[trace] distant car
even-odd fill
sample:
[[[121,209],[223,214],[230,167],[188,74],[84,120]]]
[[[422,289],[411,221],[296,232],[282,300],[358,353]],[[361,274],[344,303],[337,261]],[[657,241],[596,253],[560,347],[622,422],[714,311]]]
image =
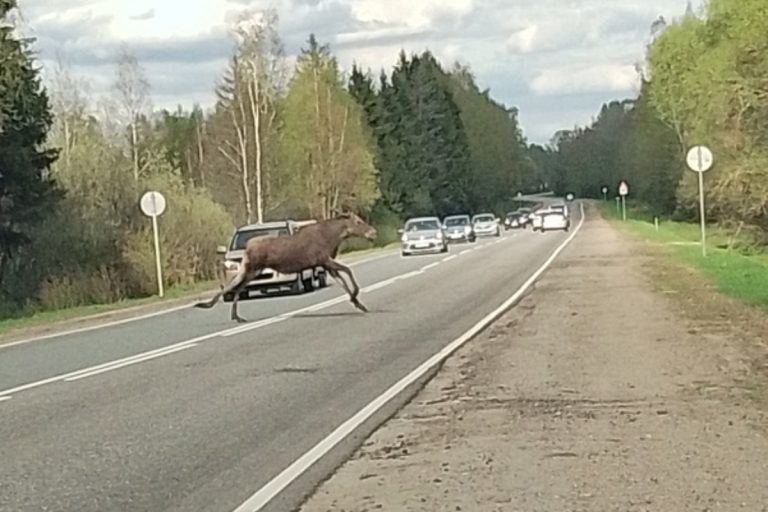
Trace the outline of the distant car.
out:
[[[286,220],[266,223],[245,225],[235,230],[228,246],[220,246],[216,253],[224,255],[223,270],[223,281],[226,286],[239,271],[247,242],[254,237],[281,236],[291,236],[297,232],[301,225],[291,220]],[[240,294],[240,299],[247,299],[253,291],[260,292],[265,294],[273,292],[288,291],[295,293],[300,293],[327,286],[327,276],[325,270],[321,267],[314,269],[306,269],[299,273],[283,274],[267,268],[247,284],[244,290]],[[223,300],[229,302],[234,299],[234,294],[224,294]]]
[[[532,219],[531,218],[532,210],[529,208],[520,208],[516,211],[520,214],[520,221],[523,227],[526,227],[531,224]]]
[[[406,256],[417,253],[439,253],[448,251],[448,245],[442,225],[438,217],[420,217],[407,220],[403,229],[397,230],[401,237],[401,255]]]
[[[531,221],[531,224],[533,231],[538,231],[541,229],[543,216],[550,211],[549,208],[542,207],[537,209],[532,212],[530,217]]]
[[[559,211],[563,213],[566,218],[570,218],[569,210],[567,204],[563,203],[558,203],[556,204],[550,205],[549,209],[553,211]]]
[[[568,232],[570,225],[570,221],[563,211],[556,209],[552,209],[542,214],[541,218],[542,218],[540,231],[543,232],[553,230],[562,230]]]
[[[509,212],[505,217],[504,224],[505,230],[521,228],[525,227],[525,222],[522,220],[524,215],[519,212]]]
[[[488,213],[473,215],[472,224],[476,236],[500,236],[501,232],[498,220],[494,214]]]
[[[444,218],[443,223],[443,229],[448,242],[457,241],[472,242],[476,242],[476,236],[472,226],[470,215],[452,215]]]

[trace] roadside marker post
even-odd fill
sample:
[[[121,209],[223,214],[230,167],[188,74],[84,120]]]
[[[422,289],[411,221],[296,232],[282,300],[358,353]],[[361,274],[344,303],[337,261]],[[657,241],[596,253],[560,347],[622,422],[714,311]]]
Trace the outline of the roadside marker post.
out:
[[[688,152],[686,158],[686,163],[691,170],[697,173],[698,177],[699,201],[701,236],[702,256],[706,258],[706,223],[705,208],[704,187],[703,174],[712,168],[714,161],[712,152],[708,147],[700,145],[691,148]]]
[[[164,197],[160,192],[154,191],[149,191],[142,196],[140,202],[140,208],[145,215],[151,218],[152,222],[153,235],[156,265],[156,271],[159,297],[163,298],[164,292],[162,270],[157,219],[166,209],[166,201]]]
[[[622,213],[622,217],[623,221],[626,221],[626,197],[629,192],[629,187],[626,181],[621,180],[618,191],[621,198]]]
[[[609,189],[607,186],[603,186],[601,189],[604,199],[604,201],[607,201],[607,196]]]

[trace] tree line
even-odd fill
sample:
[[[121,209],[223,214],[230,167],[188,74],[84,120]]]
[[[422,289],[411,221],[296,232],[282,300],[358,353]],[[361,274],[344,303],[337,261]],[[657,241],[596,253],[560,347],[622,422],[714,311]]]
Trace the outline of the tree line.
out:
[[[468,66],[457,64],[447,71],[429,51],[410,56],[403,52],[391,72],[375,73],[356,67],[346,76],[329,47],[310,35],[294,66],[289,67],[274,10],[244,12],[231,27],[233,52],[216,86],[216,103],[210,108],[155,109],[151,100],[151,85],[138,59],[124,47],[117,57],[111,94],[95,99],[85,83],[72,74],[62,55],[48,80],[42,82],[32,40],[24,38],[11,22],[16,0],[0,0],[0,173],[0,315],[114,301],[151,294],[155,290],[152,247],[148,222],[138,209],[138,198],[150,188],[166,195],[168,206],[160,221],[166,286],[185,285],[217,277],[216,245],[226,241],[236,225],[288,218],[327,218],[344,209],[354,210],[379,227],[382,244],[395,240],[397,227],[407,216],[495,210],[500,213],[511,204],[516,192],[538,187],[537,170],[519,126],[516,110],[492,99],[488,90],[481,90]]]
[[[715,155],[715,166],[705,174],[707,211],[708,220],[719,223],[756,241],[766,242],[765,230],[768,226],[768,79],[768,4],[762,0],[710,0],[699,17],[690,8],[684,17],[671,23],[659,18],[652,26],[652,38],[642,70],[641,90],[637,98],[605,104],[591,126],[558,132],[549,147],[535,147],[532,155],[555,186],[561,190],[570,189],[581,195],[598,198],[602,185],[608,185],[614,195],[619,180],[626,179],[631,187],[630,196],[648,207],[652,213],[690,220],[697,215],[697,176],[684,166],[687,148],[700,144],[708,145]]]

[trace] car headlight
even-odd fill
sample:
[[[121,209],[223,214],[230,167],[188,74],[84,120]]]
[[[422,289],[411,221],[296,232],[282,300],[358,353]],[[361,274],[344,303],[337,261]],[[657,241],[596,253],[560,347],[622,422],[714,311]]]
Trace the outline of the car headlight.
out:
[[[408,241],[407,235],[403,234],[401,238],[401,242],[403,242],[404,243]]]
[[[239,262],[230,260],[226,260],[225,262],[224,260],[224,266],[227,271],[238,271],[240,266]]]
[[[464,228],[466,234],[470,234],[472,229],[471,227],[467,225]]]
[[[440,240],[444,237],[443,236],[442,232],[437,232],[436,237],[439,241]]]

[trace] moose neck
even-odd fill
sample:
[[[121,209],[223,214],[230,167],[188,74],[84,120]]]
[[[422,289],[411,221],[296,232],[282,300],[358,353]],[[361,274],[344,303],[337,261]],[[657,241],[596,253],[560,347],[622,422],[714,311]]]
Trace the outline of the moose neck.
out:
[[[343,240],[349,236],[346,226],[345,219],[333,218],[322,222],[323,241],[331,252],[335,253]]]

